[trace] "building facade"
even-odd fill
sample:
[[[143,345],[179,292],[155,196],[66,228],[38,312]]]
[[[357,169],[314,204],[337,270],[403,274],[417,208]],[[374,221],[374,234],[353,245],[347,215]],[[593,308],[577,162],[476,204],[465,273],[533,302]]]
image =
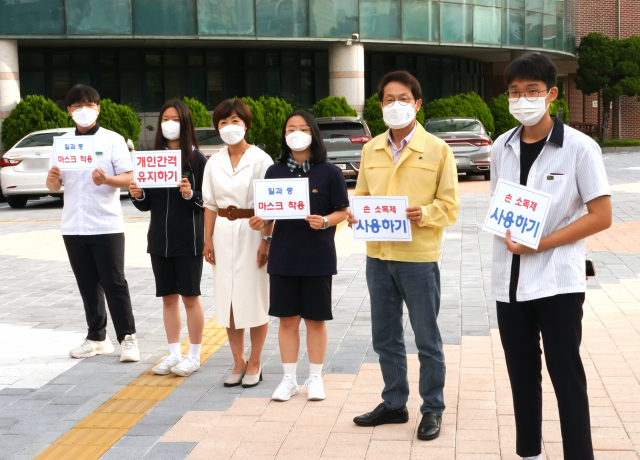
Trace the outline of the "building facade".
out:
[[[144,127],[157,123],[155,111],[169,98],[186,96],[199,98],[211,111],[222,99],[237,96],[277,95],[306,108],[327,95],[345,96],[352,107],[362,112],[366,98],[375,92],[378,79],[389,70],[406,69],[416,76],[423,86],[425,102],[462,92],[475,91],[487,100],[505,91],[500,78],[509,60],[524,53],[545,53],[554,59],[568,84],[567,96],[573,112],[581,112],[570,85],[576,66],[575,50],[576,38],[595,29],[585,17],[587,13],[609,33],[618,29],[602,18],[619,17],[614,11],[594,12],[594,4],[616,4],[616,0],[176,0],[0,0],[0,121],[23,96],[38,93],[61,103],[67,90],[77,82],[96,86],[102,97],[133,106],[143,117],[142,136],[153,137]],[[619,0],[624,8],[632,9],[637,0]],[[622,35],[634,33],[631,21]]]

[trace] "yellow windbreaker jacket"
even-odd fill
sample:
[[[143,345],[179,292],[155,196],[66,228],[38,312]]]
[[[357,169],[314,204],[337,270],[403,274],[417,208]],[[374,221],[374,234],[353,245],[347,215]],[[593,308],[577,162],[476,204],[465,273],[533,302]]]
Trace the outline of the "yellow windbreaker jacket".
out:
[[[459,210],[459,203],[457,170],[454,156],[449,146],[442,140],[426,132],[424,128],[418,124],[413,136],[399,158],[398,163],[394,164],[392,152],[388,142],[388,131],[379,135],[365,145],[362,152],[361,165],[355,192],[355,196],[408,196],[409,206],[421,206],[423,215],[421,223],[412,225],[412,242],[367,242],[367,253],[369,257],[385,260],[413,262],[436,262],[439,258],[444,227],[452,225],[456,222]]]

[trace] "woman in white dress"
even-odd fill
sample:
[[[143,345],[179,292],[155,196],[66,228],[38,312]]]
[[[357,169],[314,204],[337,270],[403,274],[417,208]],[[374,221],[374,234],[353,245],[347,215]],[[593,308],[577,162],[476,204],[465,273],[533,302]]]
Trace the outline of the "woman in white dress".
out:
[[[216,322],[226,328],[235,364],[233,372],[225,382],[225,386],[235,386],[241,384],[246,388],[256,386],[262,378],[260,358],[267,332],[269,297],[269,280],[266,268],[272,225],[266,227],[262,233],[252,230],[248,219],[254,215],[253,179],[264,179],[266,171],[273,163],[269,155],[255,146],[248,144],[244,137],[251,124],[251,114],[249,108],[240,100],[227,99],[218,105],[213,114],[213,121],[227,147],[211,157],[206,166],[202,190],[205,209],[205,243],[203,253],[205,260],[213,266]],[[250,328],[251,354],[247,362],[244,351],[244,328]]]

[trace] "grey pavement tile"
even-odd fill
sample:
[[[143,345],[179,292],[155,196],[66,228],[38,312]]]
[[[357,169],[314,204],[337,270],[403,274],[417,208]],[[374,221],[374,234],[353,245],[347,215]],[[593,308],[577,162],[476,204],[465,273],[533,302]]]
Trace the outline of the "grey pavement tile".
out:
[[[161,442],[153,446],[150,450],[143,458],[149,460],[181,460],[187,457],[190,452],[198,444],[194,442]]]

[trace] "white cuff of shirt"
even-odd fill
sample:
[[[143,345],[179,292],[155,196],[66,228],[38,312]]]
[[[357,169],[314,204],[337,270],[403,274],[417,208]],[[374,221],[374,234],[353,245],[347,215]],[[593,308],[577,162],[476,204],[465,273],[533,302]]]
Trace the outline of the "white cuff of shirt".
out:
[[[133,198],[137,201],[143,201],[145,198],[145,194],[144,190],[142,190],[142,194],[141,198],[137,198],[135,197]]]
[[[191,193],[189,197],[188,198],[184,197],[184,194],[183,197],[185,200],[189,200],[192,199],[193,195],[193,190],[191,190]]]

